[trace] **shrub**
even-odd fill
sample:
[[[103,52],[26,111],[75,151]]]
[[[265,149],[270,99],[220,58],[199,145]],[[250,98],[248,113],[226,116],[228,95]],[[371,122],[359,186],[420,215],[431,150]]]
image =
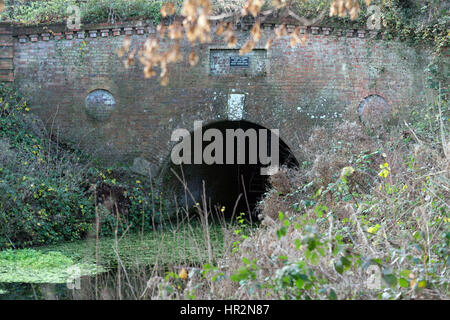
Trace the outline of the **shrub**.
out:
[[[160,11],[163,1],[135,0],[89,0],[81,3],[75,0],[48,0],[46,1],[17,1],[13,9],[11,8],[0,15],[0,20],[12,20],[18,23],[29,25],[55,23],[65,23],[67,18],[72,14],[67,13],[67,8],[71,5],[79,5],[81,12],[81,22],[85,24],[105,22],[113,23],[124,20],[142,19],[141,18],[153,20],[155,23],[159,23],[161,16]]]
[[[39,137],[33,132],[29,130],[29,123],[39,121],[27,115],[29,110],[26,102],[11,88],[1,85],[0,90],[0,146],[2,153],[0,160],[0,232],[2,236],[0,240],[0,247],[18,247],[78,239],[82,238],[88,229],[93,218],[93,203],[89,197],[87,183],[89,175],[87,166],[80,161],[80,153],[62,150],[54,143]]]

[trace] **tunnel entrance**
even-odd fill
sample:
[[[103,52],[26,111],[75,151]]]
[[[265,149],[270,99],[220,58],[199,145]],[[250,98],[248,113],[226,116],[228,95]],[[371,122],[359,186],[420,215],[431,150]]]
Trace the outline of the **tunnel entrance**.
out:
[[[251,158],[253,153],[260,155],[261,148],[268,148],[262,153],[272,157],[272,139],[279,139],[279,166],[297,167],[298,163],[288,146],[269,130],[259,125],[245,121],[220,121],[202,127],[200,131],[202,135],[209,129],[215,129],[224,137],[223,146],[218,153],[222,152],[223,163],[205,164],[194,164],[195,153],[199,154],[199,149],[191,145],[190,164],[184,164],[176,165],[171,162],[171,168],[179,177],[183,177],[188,190],[184,190],[183,185],[177,177],[178,186],[174,187],[174,177],[171,178],[171,189],[179,194],[179,205],[191,207],[198,203],[202,203],[202,196],[204,191],[209,208],[220,208],[225,207],[224,216],[231,217],[235,208],[235,215],[244,212],[255,218],[255,207],[267,189],[269,175],[261,175],[261,168],[268,168],[267,163],[262,163],[258,155],[256,163]],[[235,132],[239,129],[245,132],[256,132],[256,140],[250,135],[245,137],[245,145],[240,145],[234,139],[234,146],[230,149],[229,140],[224,141],[231,129]],[[209,141],[201,141],[201,154],[212,143],[216,139],[210,137]],[[238,158],[245,149],[245,160],[243,164]],[[195,132],[191,131],[190,136],[192,142],[195,138]],[[232,165],[227,161],[234,157]],[[261,134],[261,128],[267,134]],[[217,156],[216,150],[211,154]]]

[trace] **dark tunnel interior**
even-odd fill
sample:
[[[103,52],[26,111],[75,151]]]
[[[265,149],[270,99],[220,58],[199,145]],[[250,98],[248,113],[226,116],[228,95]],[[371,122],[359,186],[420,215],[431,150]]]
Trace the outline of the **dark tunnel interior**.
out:
[[[225,207],[223,214],[227,217],[231,217],[235,208],[234,216],[242,212],[256,219],[255,207],[267,189],[269,175],[261,175],[261,168],[267,167],[266,162],[262,164],[260,154],[261,148],[267,148],[263,154],[271,156],[272,138],[279,139],[279,166],[295,167],[299,164],[288,147],[278,136],[270,134],[270,130],[266,130],[267,134],[260,134],[260,129],[267,129],[248,121],[220,121],[202,127],[202,135],[209,129],[218,129],[223,137],[223,164],[194,164],[194,132],[191,132],[191,164],[171,165],[173,170],[181,177],[183,176],[189,191],[186,196],[181,182],[177,178],[178,186],[183,189],[176,191],[181,193],[179,205],[191,207],[197,203],[202,203],[203,188],[209,208],[220,208]],[[248,137],[245,138],[245,149],[240,148],[245,151],[245,159],[244,164],[238,164],[238,144],[235,138],[233,147],[234,159],[233,164],[226,164],[227,156],[231,149],[227,144],[227,129],[241,129],[245,132],[252,128],[256,134],[256,140]],[[258,154],[256,163],[250,163],[250,149],[253,153],[256,149]],[[215,140],[211,137],[211,141],[202,141],[202,150]],[[255,143],[257,139],[256,148],[250,145]],[[216,155],[215,151],[210,154]],[[219,210],[212,210],[219,213]]]

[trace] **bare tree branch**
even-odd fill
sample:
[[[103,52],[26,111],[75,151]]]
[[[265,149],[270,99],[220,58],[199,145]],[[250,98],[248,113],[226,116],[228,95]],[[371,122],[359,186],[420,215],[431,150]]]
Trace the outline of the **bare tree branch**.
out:
[[[288,14],[295,19],[305,26],[309,26],[317,23],[323,20],[326,14],[329,10],[329,8],[325,7],[322,11],[317,17],[313,19],[309,19],[304,17],[299,16],[292,11],[293,10],[288,9]]]

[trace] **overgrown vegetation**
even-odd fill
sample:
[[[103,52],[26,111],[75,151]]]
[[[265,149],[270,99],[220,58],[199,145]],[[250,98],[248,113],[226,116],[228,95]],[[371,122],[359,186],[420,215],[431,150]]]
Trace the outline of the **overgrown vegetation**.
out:
[[[191,265],[200,266],[209,262],[208,251],[203,225],[194,222],[190,224],[185,223],[164,227],[159,230],[142,233],[138,232],[131,233],[119,238],[111,237],[103,237],[98,242],[95,238],[91,239],[53,245],[38,249],[42,252],[59,252],[77,262],[92,263],[97,263],[110,270],[119,267],[118,254],[124,266],[128,269],[135,269],[141,267],[154,266],[166,271],[169,266],[178,266]],[[213,251],[212,259],[216,261],[223,251],[223,231],[221,225],[213,225],[209,230],[211,235],[210,244]]]
[[[200,269],[191,269],[189,275],[181,280],[181,275],[173,274],[152,284],[151,298],[244,299],[449,299],[450,253],[449,175],[448,171],[450,146],[448,132],[443,125],[444,118],[437,116],[426,123],[412,123],[410,127],[399,126],[381,139],[367,133],[360,124],[344,122],[331,129],[317,128],[303,147],[305,151],[305,162],[299,170],[284,169],[271,178],[272,189],[268,191],[260,206],[262,225],[257,231],[243,227],[236,229],[233,244],[216,266],[206,265]],[[437,102],[431,105],[435,115],[448,114],[448,109]],[[410,110],[420,112],[423,120],[429,109],[425,111]]]
[[[387,0],[381,2],[385,38],[398,37],[415,45],[432,44],[433,54],[428,70],[428,86],[435,91],[435,100],[423,107],[411,107],[409,116],[396,126],[369,132],[362,124],[344,120],[331,128],[316,128],[303,146],[304,161],[298,170],[284,169],[271,178],[271,187],[260,204],[261,227],[257,229],[250,228],[241,214],[230,235],[225,228],[212,237],[208,222],[192,233],[188,224],[168,232],[132,235],[131,239],[139,244],[138,248],[129,245],[120,235],[132,231],[152,230],[163,219],[164,203],[151,191],[151,185],[117,170],[100,171],[80,160],[84,156],[74,151],[62,151],[44,135],[38,136],[29,132],[39,132],[39,125],[26,116],[27,104],[10,89],[2,86],[0,128],[0,233],[6,235],[0,247],[15,247],[72,240],[99,233],[112,236],[102,243],[93,239],[70,247],[65,244],[46,248],[42,252],[19,251],[37,261],[50,258],[67,265],[85,258],[90,262],[99,263],[99,256],[119,271],[110,288],[100,295],[89,287],[83,289],[91,298],[182,299],[449,299],[450,259],[449,169],[450,149],[448,127],[448,96],[445,52],[448,42],[446,5],[433,0],[427,2]],[[25,16],[43,22],[55,22],[62,17],[55,14],[47,18],[47,9],[27,12]],[[323,1],[300,2],[297,10],[313,16]],[[154,269],[130,280],[126,270],[131,266],[121,260],[126,260],[140,271],[147,265]],[[123,18],[148,16],[141,13],[127,13],[121,6],[112,15]],[[343,20],[356,28],[365,25],[367,16],[363,12],[356,21]],[[3,251],[0,260],[13,260],[20,268],[21,262],[9,251]],[[101,13],[92,14],[92,19],[111,19],[111,11],[107,15],[97,0]],[[158,265],[164,265],[165,277],[154,273]],[[203,223],[210,209],[198,208]],[[220,246],[220,253],[213,254],[211,248]],[[54,256],[46,250],[64,252]],[[135,253],[141,256],[139,261],[132,258]],[[96,221],[100,229],[93,230]]]
[[[52,142],[44,139],[43,127],[38,119],[27,115],[29,109],[26,102],[11,88],[1,84],[0,91],[0,198],[0,247],[16,247],[42,244],[75,239],[80,239],[87,231],[93,218],[94,203],[89,199],[87,191],[89,187],[88,169],[78,162],[80,155],[75,152],[68,152],[61,150]]]
[[[67,8],[71,5],[76,5],[80,7],[81,19],[81,23],[85,24],[94,23],[107,22],[114,23],[126,20],[141,19],[149,19],[158,24],[161,18],[160,10],[164,1],[152,0],[154,1],[142,0],[89,0],[81,2],[74,0],[59,0],[37,1],[16,0],[14,7],[11,0],[7,5],[7,10],[0,15],[0,20],[9,20],[26,25],[61,23],[65,23],[67,18],[73,14],[73,12],[67,12]]]
[[[211,261],[217,261],[223,249],[223,233],[222,226],[218,225],[212,226],[209,231],[211,235],[209,239],[212,250],[212,257],[209,256],[203,226],[197,223],[183,224],[145,233],[135,233],[124,235],[119,238],[107,237],[69,242],[32,249],[6,250],[0,252],[0,283],[65,283],[78,277],[95,276],[105,272],[110,272],[125,267],[127,271],[139,270],[149,267],[156,269],[156,274],[162,274],[176,266],[190,265],[199,267]]]
[[[67,145],[63,148],[57,138],[48,133],[39,119],[31,115],[26,101],[11,87],[0,83],[0,248],[16,248],[82,239],[96,233],[96,222],[101,236],[112,236],[116,230],[120,236],[125,230],[145,232],[154,229],[156,225],[164,221],[170,209],[155,186],[151,187],[149,180],[140,178],[121,168],[103,168],[95,165],[94,161],[79,151],[72,149]]]

